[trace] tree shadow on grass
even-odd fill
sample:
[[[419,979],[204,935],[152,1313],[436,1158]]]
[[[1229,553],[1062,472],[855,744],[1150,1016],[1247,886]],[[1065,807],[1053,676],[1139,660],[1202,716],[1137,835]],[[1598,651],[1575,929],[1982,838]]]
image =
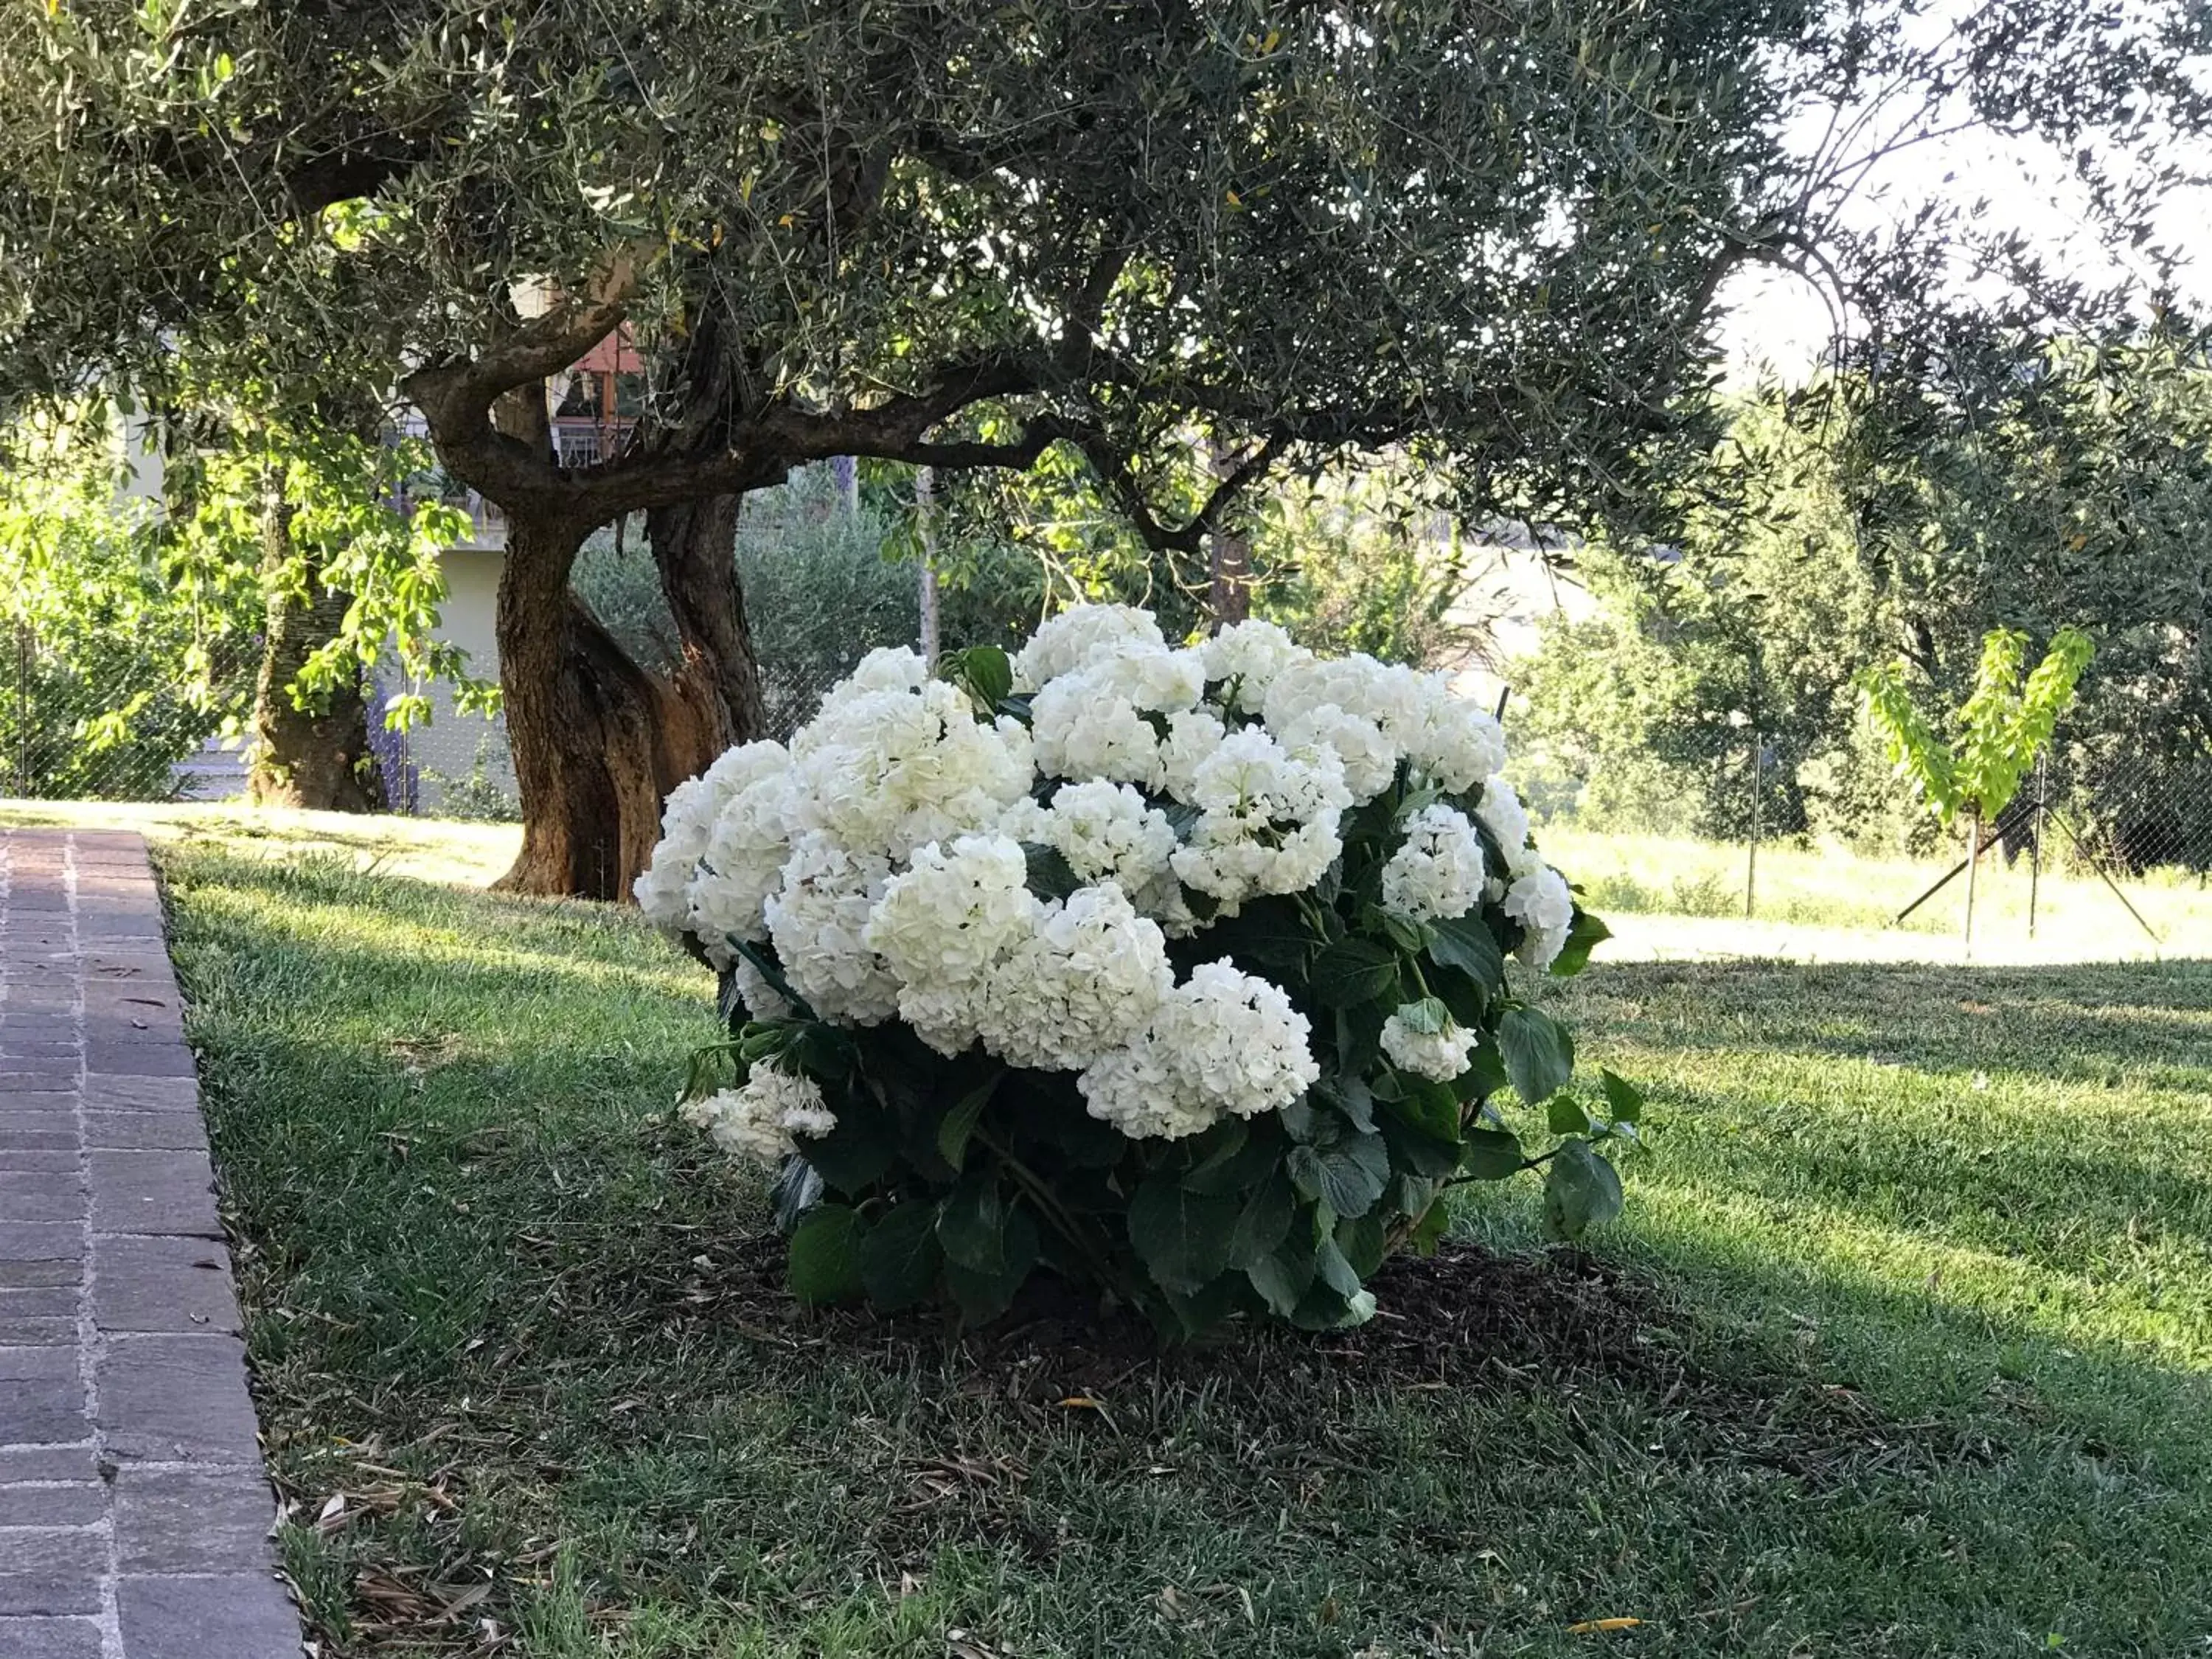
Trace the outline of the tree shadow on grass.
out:
[[[2194,1153],[2153,1121],[2127,1141],[2089,1129],[2033,1139],[2008,1125],[1926,1113],[1869,1127],[1863,1121],[1776,1121],[1772,1109],[1796,1105],[1736,1091],[1668,1085],[1650,1122],[1655,1172],[1665,1176],[1681,1136],[1725,1133],[1725,1181],[1730,1194],[1787,1210],[1863,1219],[1881,1231],[1905,1225],[1935,1246],[2006,1255],[2059,1272],[2107,1271],[2112,1259],[2164,1241],[2212,1258],[2212,1123]],[[2066,1228],[2056,1233],[2049,1227],[2055,1194],[2065,1194]]]
[[[1674,1652],[1786,1654],[1805,1642],[1866,1654],[2007,1652],[2026,1620],[2104,1651],[2177,1650],[2188,1624],[2176,1587],[2206,1572],[2195,1500],[2178,1483],[2202,1462],[2130,1437],[2127,1411],[2090,1422],[2056,1413],[2033,1380],[2064,1367],[2122,1402],[2160,1399],[2186,1431],[2179,1376],[2119,1352],[2064,1350],[2038,1333],[1990,1325],[1964,1362],[2015,1385],[1963,1412],[1892,1400],[1770,1342],[1746,1343],[1719,1310],[1793,1293],[1717,1255],[1635,1270],[1584,1255],[1496,1256],[1464,1246],[1382,1275],[1382,1316],[1364,1331],[1316,1338],[1270,1333],[1166,1355],[1073,1301],[1035,1297],[1000,1328],[957,1340],[933,1321],[799,1310],[782,1291],[780,1255],[721,1169],[702,1163],[643,1183],[585,1169],[603,1210],[593,1224],[479,1206],[473,1250],[501,1267],[443,1353],[398,1376],[352,1303],[325,1304],[326,1271],[253,1285],[258,1324],[316,1304],[279,1365],[275,1414],[291,1445],[326,1449],[283,1459],[279,1475],[310,1514],[374,1466],[410,1471],[455,1506],[422,1528],[356,1535],[359,1562],[398,1576],[450,1560],[468,1533],[526,1557],[534,1539],[564,1537],[592,1563],[593,1594],[610,1614],[651,1599],[708,1613],[743,1602],[805,1650],[809,1612],[867,1585],[945,1584],[948,1619],[1018,1651],[1452,1651],[1454,1642],[1564,1653],[1571,1618],[1633,1609]],[[1925,1324],[1927,1304],[1903,1294],[1860,1300],[1868,1323]],[[495,1607],[527,1605],[531,1574],[494,1565]],[[1115,1608],[1085,1648],[1066,1636],[1102,1601]],[[446,1244],[420,1258],[424,1275],[469,1250]],[[410,1639],[442,1640],[433,1616]]]
[[[2195,1503],[2177,1494],[2207,1421],[2197,1382],[2122,1351],[1962,1318],[1956,1364],[1986,1372],[1995,1392],[1966,1409],[1931,1408],[1734,1323],[1732,1310],[1802,1297],[1791,1276],[1692,1243],[1631,1269],[1606,1255],[1495,1255],[1466,1247],[1386,1272],[1375,1324],[1337,1337],[1260,1334],[1213,1349],[1155,1354],[1144,1331],[1097,1321],[1079,1300],[1035,1297],[1001,1328],[957,1339],[933,1320],[800,1310],[787,1297],[754,1181],[675,1127],[629,1111],[586,1133],[564,1109],[486,1142],[415,1119],[412,1152],[307,1158],[283,1172],[282,1202],[235,1182],[241,1222],[264,1247],[248,1270],[255,1354],[286,1489],[313,1515],[337,1492],[398,1493],[392,1517],[365,1516],[335,1546],[341,1594],[376,1609],[418,1608],[379,1641],[473,1653],[434,1595],[398,1602],[392,1587],[456,1583],[455,1561],[473,1561],[511,1620],[539,1592],[532,1553],[558,1537],[586,1560],[589,1599],[608,1618],[663,1602],[711,1621],[751,1607],[801,1652],[827,1605],[879,1638],[906,1580],[942,1589],[946,1620],[1017,1651],[1228,1653],[1573,1650],[1566,1624],[1629,1607],[1674,1652],[1785,1654],[1802,1642],[1863,1654],[2008,1652],[2025,1620],[2098,1651],[2174,1651],[2186,1635],[2179,1587],[2205,1572]],[[1869,1327],[1926,1328],[1929,1297],[1860,1294],[1856,1316]],[[2117,1404],[2101,1416],[2053,1407],[2037,1379],[2063,1370]],[[458,1061],[453,1099],[530,1079]],[[327,1060],[306,1042],[270,1055],[270,1080]],[[329,1096],[295,1108],[302,1119],[349,1109]],[[2133,1413],[2163,1398],[2167,1421]]]
[[[1880,1283],[1853,1286],[1850,1313],[1863,1334],[1947,1349],[1953,1382],[1856,1375],[1844,1348],[1792,1338],[1805,1280],[1747,1234],[1644,1233],[1581,1254],[1490,1255],[1465,1246],[1382,1276],[1382,1316],[1362,1332],[1315,1338],[1270,1333],[1166,1356],[1074,1301],[1034,1300],[1002,1328],[961,1339],[933,1321],[801,1311],[785,1295],[757,1182],[664,1116],[683,1033],[712,1027],[702,1002],[520,960],[426,959],[386,912],[374,944],[291,936],[268,919],[185,905],[179,950],[240,1260],[259,1395],[277,1477],[307,1517],[350,1494],[342,1519],[289,1534],[287,1553],[334,1653],[483,1655],[486,1616],[541,1656],[949,1651],[1035,1654],[1584,1653],[1577,1620],[1632,1615],[1652,1652],[2008,1655],[2057,1633],[2077,1652],[2172,1653],[2194,1638],[2208,1582],[2202,1382],[2112,1342],[2077,1341]],[[412,1039],[428,1010],[457,1041],[426,1053]]]
[[[2212,960],[2016,969],[1887,964],[1626,963],[1601,966],[1563,998],[1570,1009],[1588,1005],[1620,1037],[1659,1048],[1737,1048],[1841,1057],[1935,1073],[2016,1066],[2058,1081],[2105,1085],[2122,1076],[2158,1088],[2200,1089],[2212,1072]]]

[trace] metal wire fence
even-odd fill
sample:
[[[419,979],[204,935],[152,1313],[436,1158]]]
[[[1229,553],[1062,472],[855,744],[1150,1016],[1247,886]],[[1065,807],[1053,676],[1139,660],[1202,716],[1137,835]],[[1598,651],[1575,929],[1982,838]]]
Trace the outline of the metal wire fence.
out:
[[[1958,927],[1969,887],[1997,933],[2212,957],[2212,757],[2180,744],[2165,752],[2066,728],[1968,865],[1962,836],[1939,838],[1923,823],[1911,845],[1880,856],[1838,852],[1833,833],[1806,823],[1800,770],[1778,739],[1748,724],[1714,732],[1696,754],[1656,758],[1690,791],[1682,811],[1664,822],[1626,824],[1546,785],[1530,789],[1547,841],[1569,838],[1564,864],[1590,882],[1593,904],[1614,910],[1933,932]],[[244,794],[258,640],[233,633],[180,657],[173,641],[149,647],[124,629],[86,629],[58,640],[21,627],[0,633],[0,793],[30,800],[218,801]],[[371,679],[369,737],[388,811],[427,817],[508,820],[519,815],[514,775],[502,726],[458,714],[441,695],[432,724],[405,732],[386,729],[382,717],[392,697],[416,688]],[[884,618],[860,605],[787,606],[807,624],[763,665],[773,737],[785,737],[877,636],[903,633],[905,617],[890,615],[902,594],[885,599]]]
[[[1695,805],[1680,812],[1704,857],[1658,884],[1626,871],[1611,881],[1612,896],[1630,908],[1706,917],[1929,931],[1954,927],[1970,938],[1993,927],[2008,937],[2098,955],[2147,952],[2212,956],[2212,754],[2172,757],[2087,739],[2063,729],[2011,802],[1991,823],[1939,833],[1932,820],[1889,809],[1853,848],[1836,832],[1808,833],[1788,757],[1755,728],[1744,728],[1683,769],[1697,781]],[[1619,826],[1568,810],[1553,817],[1565,831],[1620,839]],[[1644,847],[1666,837],[1630,832],[1626,839]]]
[[[57,640],[20,624],[0,634],[0,781],[11,797],[33,799],[155,800],[223,798],[243,787],[245,773],[239,731],[251,703],[258,660],[258,641],[220,638],[195,647],[184,664],[172,650],[149,647],[127,629],[89,630]]]
[[[235,799],[246,793],[259,641],[238,636],[210,645],[201,666],[180,667],[173,653],[137,651],[120,635],[88,655],[20,627],[0,633],[0,796],[21,799],[152,803]],[[520,816],[516,787],[503,722],[459,713],[441,687],[410,686],[387,670],[366,681],[367,738],[386,811],[404,815],[485,821],[511,820]],[[762,665],[769,736],[782,738],[810,715],[848,665],[835,649]],[[402,696],[427,690],[434,712],[429,722],[401,730],[387,725],[386,714]]]

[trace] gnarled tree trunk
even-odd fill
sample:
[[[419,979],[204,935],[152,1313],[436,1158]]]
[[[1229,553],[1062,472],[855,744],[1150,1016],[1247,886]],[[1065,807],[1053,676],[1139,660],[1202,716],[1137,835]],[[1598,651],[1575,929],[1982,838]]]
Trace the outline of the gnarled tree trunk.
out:
[[[661,805],[671,788],[708,767],[729,745],[759,734],[763,714],[758,678],[742,605],[732,550],[738,498],[727,495],[655,511],[647,526],[654,556],[678,627],[684,655],[673,674],[663,678],[635,664],[568,589],[578,547],[592,526],[556,514],[510,510],[507,544],[498,602],[497,625],[507,732],[526,827],[521,854],[497,886],[514,892],[624,901],[659,837]]]
[[[691,771],[702,769],[727,747],[764,735],[765,714],[758,665],[745,613],[735,556],[735,538],[741,498],[732,493],[654,509],[647,517],[647,537],[678,631],[682,657],[672,676],[674,694],[695,707],[712,746]]]
[[[361,812],[379,810],[386,804],[382,782],[368,739],[366,702],[357,669],[307,708],[295,706],[289,688],[311,654],[338,635],[352,596],[322,586],[319,571],[309,571],[304,599],[281,578],[293,554],[289,537],[291,511],[273,491],[264,521],[264,569],[269,579],[265,613],[265,643],[256,683],[253,748],[248,781],[249,798],[258,805]]]
[[[1251,597],[1251,550],[1249,537],[1237,528],[1218,526],[1207,537],[1209,575],[1208,607],[1215,629],[1242,623],[1249,619]],[[1212,471],[1217,479],[1227,480],[1235,475],[1237,458],[1217,441],[1209,447]]]
[[[587,526],[553,516],[511,514],[496,617],[507,733],[526,828],[517,861],[495,885],[507,891],[623,900],[658,838],[661,804],[667,789],[697,769],[714,739],[698,704],[632,661],[568,590],[568,575]]]

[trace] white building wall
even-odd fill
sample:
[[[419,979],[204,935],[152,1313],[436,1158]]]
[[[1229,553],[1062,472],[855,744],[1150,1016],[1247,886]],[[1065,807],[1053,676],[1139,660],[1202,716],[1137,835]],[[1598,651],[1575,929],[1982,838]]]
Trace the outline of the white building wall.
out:
[[[441,779],[466,779],[474,769],[480,745],[490,741],[486,773],[511,794],[514,785],[500,722],[459,711],[450,686],[441,681],[426,687],[434,710],[432,720],[404,734],[405,757],[416,775],[416,811],[434,816],[447,791]],[[465,546],[448,549],[441,557],[448,590],[435,635],[466,652],[468,671],[472,676],[496,681],[499,671],[495,625],[497,592],[504,556],[498,547]],[[386,690],[410,690],[397,680],[395,668],[383,671]]]

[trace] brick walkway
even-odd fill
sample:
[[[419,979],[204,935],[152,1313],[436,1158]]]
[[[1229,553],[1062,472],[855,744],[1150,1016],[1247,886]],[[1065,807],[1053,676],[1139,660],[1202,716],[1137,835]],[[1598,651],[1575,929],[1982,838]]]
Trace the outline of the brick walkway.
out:
[[[283,1588],[273,1577],[269,1533],[276,1511],[258,1450],[226,1247],[216,1221],[196,1082],[145,848],[136,835],[19,830],[0,836],[0,1655],[8,1659],[298,1659],[301,1629]]]

